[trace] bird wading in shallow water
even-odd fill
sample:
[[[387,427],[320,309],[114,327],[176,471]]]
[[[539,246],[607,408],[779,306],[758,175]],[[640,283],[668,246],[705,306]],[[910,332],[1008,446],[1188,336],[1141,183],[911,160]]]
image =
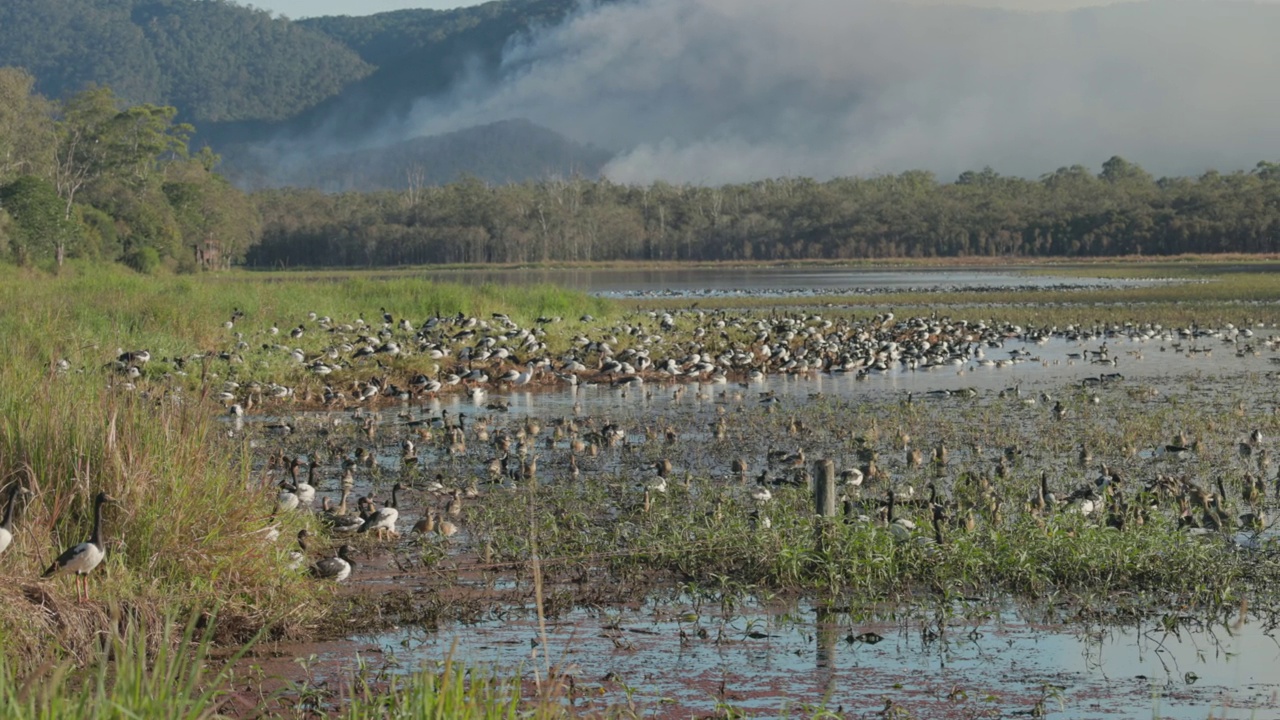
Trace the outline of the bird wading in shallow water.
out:
[[[94,520],[92,533],[87,541],[76,545],[63,552],[41,576],[47,578],[66,572],[75,573],[79,601],[83,602],[88,600],[88,580],[87,575],[95,569],[105,557],[105,548],[103,544],[101,531],[102,507],[105,503],[114,503],[115,499],[104,492],[99,492],[95,498],[94,509]]]

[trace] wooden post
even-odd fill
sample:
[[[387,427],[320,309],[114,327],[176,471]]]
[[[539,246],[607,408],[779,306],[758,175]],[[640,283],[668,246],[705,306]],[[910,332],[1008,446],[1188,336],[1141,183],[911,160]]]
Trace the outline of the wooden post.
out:
[[[813,487],[815,510],[815,552],[820,555],[825,555],[829,544],[828,537],[836,512],[836,475],[834,463],[831,459],[815,461]]]
[[[815,503],[815,514],[825,518],[835,517],[837,508],[836,477],[834,462],[829,459],[815,462],[814,482],[813,486]]]

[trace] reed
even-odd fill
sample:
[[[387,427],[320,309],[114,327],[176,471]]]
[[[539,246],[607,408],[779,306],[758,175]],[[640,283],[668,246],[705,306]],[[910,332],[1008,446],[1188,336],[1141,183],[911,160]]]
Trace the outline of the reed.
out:
[[[178,720],[203,720],[219,716],[219,709],[230,690],[229,671],[210,671],[211,625],[199,630],[200,612],[184,625],[168,614],[153,622],[123,613],[118,606],[112,613],[118,630],[95,647],[83,668],[71,659],[51,661],[32,671],[21,673],[0,654],[0,716],[14,720],[53,720],[60,717],[81,720],[125,720],[130,718],[163,717]]]

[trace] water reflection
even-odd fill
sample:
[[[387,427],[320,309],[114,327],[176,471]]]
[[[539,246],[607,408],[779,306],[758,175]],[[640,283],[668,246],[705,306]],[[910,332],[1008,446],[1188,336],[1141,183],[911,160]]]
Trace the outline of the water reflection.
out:
[[[802,400],[817,393],[839,398],[863,398],[871,401],[904,400],[909,393],[921,401],[938,396],[939,391],[975,390],[980,394],[1016,389],[1032,399],[1041,391],[1059,392],[1079,388],[1105,374],[1117,373],[1127,381],[1167,381],[1176,376],[1191,381],[1216,379],[1247,373],[1267,374],[1278,369],[1268,356],[1236,353],[1229,345],[1214,353],[1184,353],[1162,346],[1159,340],[1142,341],[1114,338],[1107,341],[1118,358],[1115,365],[1100,365],[1072,357],[1098,344],[1082,344],[1054,337],[1039,343],[1011,341],[989,355],[1008,364],[986,365],[974,362],[915,370],[899,367],[866,375],[817,373],[800,376],[776,375],[745,385],[734,382],[720,384],[652,381],[637,388],[615,388],[606,384],[531,390],[493,390],[478,396],[450,392],[417,405],[423,413],[478,416],[498,411],[511,416],[561,417],[579,413],[602,415],[634,412],[637,408],[657,413],[676,406],[705,403],[709,410],[724,400],[757,401],[762,394]],[[678,385],[692,385],[693,391],[676,394],[671,390]],[[391,407],[385,413],[398,414],[403,408]]]
[[[678,708],[678,716],[714,710],[718,703],[771,716],[818,704],[859,716],[884,707],[887,700],[918,717],[1045,715],[1086,719],[1145,716],[1196,719],[1270,716],[1280,710],[1280,685],[1273,669],[1280,660],[1280,643],[1256,620],[1236,625],[1169,628],[1161,622],[1093,631],[1046,623],[1042,613],[1007,608],[942,615],[923,613],[890,621],[858,622],[846,613],[820,612],[803,605],[780,612],[761,608],[729,615],[685,615],[690,609],[657,602],[638,609],[601,614],[581,609],[549,624],[544,659],[530,641],[540,639],[532,613],[471,625],[446,627],[435,633],[401,632],[372,637],[368,640],[409,667],[442,660],[450,653],[471,663],[531,674],[548,663],[573,676],[578,687],[594,689],[583,701],[596,709],[630,700],[650,716]]]

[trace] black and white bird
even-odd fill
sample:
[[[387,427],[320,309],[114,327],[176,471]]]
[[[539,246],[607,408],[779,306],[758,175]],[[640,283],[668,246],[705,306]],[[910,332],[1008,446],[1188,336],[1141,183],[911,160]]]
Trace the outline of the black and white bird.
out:
[[[345,580],[351,573],[354,562],[350,555],[355,550],[350,544],[344,544],[338,551],[336,556],[321,560],[311,567],[311,574],[318,579],[331,579],[338,583]]]
[[[300,506],[310,506],[313,502],[316,495],[316,489],[315,485],[316,475],[316,471],[319,465],[318,461],[312,459],[308,464],[308,476],[306,480],[295,480],[294,485],[294,492],[296,495]]]
[[[280,484],[281,490],[277,497],[276,512],[289,512],[298,508],[300,501],[296,486],[290,483],[286,480],[282,480]]]
[[[288,569],[292,570],[300,570],[307,559],[307,554],[310,549],[309,544],[310,533],[306,528],[299,530],[297,537],[298,545],[298,549],[289,553]]]
[[[393,538],[399,535],[396,529],[396,523],[398,519],[398,504],[397,493],[403,486],[397,482],[392,488],[390,504],[376,510],[367,517],[357,532],[362,533],[374,531],[380,540],[385,539],[388,535]]]
[[[3,518],[0,522],[0,554],[3,554],[11,543],[13,538],[11,524],[19,493],[25,495],[30,493],[30,491],[22,487],[18,483],[14,483],[10,488],[8,494],[7,502]]]
[[[116,500],[104,492],[99,492],[95,498],[94,509],[94,520],[92,533],[87,541],[76,545],[68,549],[59,556],[41,576],[45,579],[64,572],[71,572],[75,574],[79,601],[83,602],[88,600],[88,575],[101,563],[105,556],[105,548],[102,541],[101,524],[103,504]]]

